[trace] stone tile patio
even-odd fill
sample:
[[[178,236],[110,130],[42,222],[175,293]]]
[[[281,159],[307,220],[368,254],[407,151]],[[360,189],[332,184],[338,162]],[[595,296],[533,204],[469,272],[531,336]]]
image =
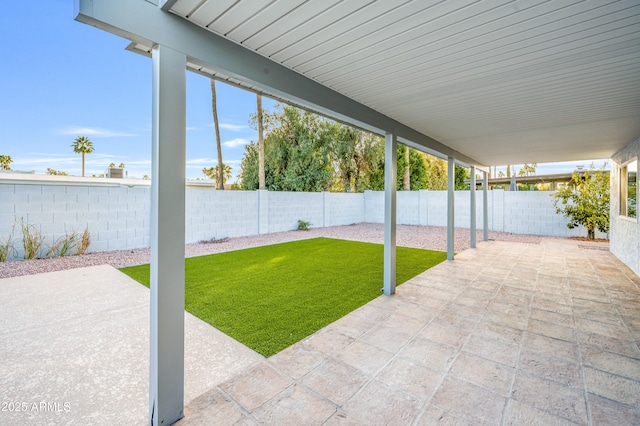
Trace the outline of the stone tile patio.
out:
[[[463,251],[454,262],[445,262],[399,287],[395,297],[382,296],[277,355],[254,364],[193,400],[186,408],[186,416],[179,425],[238,424],[386,424],[429,425],[433,424],[546,425],[640,425],[640,279],[607,251],[586,249],[574,241],[546,239],[540,245],[494,242],[480,243],[478,249]]]

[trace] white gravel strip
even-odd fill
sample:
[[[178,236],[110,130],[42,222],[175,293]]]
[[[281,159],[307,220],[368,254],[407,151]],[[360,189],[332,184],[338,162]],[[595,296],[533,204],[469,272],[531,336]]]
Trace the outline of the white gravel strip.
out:
[[[291,231],[226,239],[224,242],[187,244],[185,248],[186,257],[190,257],[298,240],[319,237],[325,237],[377,243],[384,243],[384,229],[383,224],[360,223],[352,225],[323,228],[313,228],[308,231]],[[138,249],[101,252],[96,252],[80,256],[73,256],[58,258],[23,260],[0,263],[0,278],[4,278],[106,264],[119,267],[150,263],[150,248]],[[402,246],[446,251],[447,245],[446,227],[397,225],[397,245]],[[489,238],[493,240],[539,244],[543,237],[490,231]],[[455,251],[460,252],[469,248],[470,233],[469,229],[455,228]],[[482,242],[483,231],[477,231],[477,241]]]

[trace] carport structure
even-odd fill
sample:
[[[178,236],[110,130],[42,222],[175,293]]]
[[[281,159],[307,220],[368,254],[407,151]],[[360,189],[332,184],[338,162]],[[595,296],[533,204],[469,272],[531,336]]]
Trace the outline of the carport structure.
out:
[[[152,170],[150,420],[152,424],[170,424],[183,416],[184,203],[185,155],[185,70],[193,71],[321,114],[385,137],[385,294],[395,293],[395,183],[397,142],[448,159],[449,169],[449,240],[453,238],[453,169],[455,162],[471,167],[471,188],[475,188],[475,170],[486,172],[490,165],[607,158],[626,148],[625,158],[637,157],[640,119],[640,5],[636,0],[551,2],[540,0],[505,1],[305,0],[76,0],[76,19],[130,40],[128,49],[153,57]],[[638,236],[625,234],[633,243],[616,244],[617,233],[612,227],[612,251],[638,272]],[[471,233],[475,235],[475,191],[471,191]],[[631,261],[614,250],[634,245]]]

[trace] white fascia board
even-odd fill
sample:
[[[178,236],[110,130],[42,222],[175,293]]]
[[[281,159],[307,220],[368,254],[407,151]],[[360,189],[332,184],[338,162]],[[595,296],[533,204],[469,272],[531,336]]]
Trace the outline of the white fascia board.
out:
[[[396,134],[399,140],[409,142],[419,149],[438,153],[442,156],[455,158],[460,164],[473,165],[484,170],[484,165],[428,136],[421,133],[325,86],[225,38],[200,27],[145,0],[76,0],[75,19],[145,46],[163,45],[187,55],[189,62],[205,65],[225,75],[248,83],[257,88],[321,114],[380,135],[390,132]]]

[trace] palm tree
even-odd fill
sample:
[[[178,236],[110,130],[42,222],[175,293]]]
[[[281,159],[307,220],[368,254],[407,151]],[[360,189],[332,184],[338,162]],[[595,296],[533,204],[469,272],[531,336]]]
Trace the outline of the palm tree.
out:
[[[219,171],[218,166],[214,166],[209,168],[203,168],[202,172],[209,178],[214,180],[219,187],[220,185],[218,180],[221,174],[223,178],[222,183],[222,187],[227,180],[231,179],[232,175],[232,169],[229,165],[223,164],[223,169],[222,175]]]
[[[260,94],[257,94],[257,122],[258,128],[259,166],[259,189],[264,190],[266,186],[265,180],[264,147],[263,120],[262,97]]]
[[[82,155],[82,176],[85,177],[85,154],[90,154],[94,152],[94,148],[92,142],[88,138],[83,136],[80,136],[75,139],[73,144],[70,146],[73,148],[74,152]]]
[[[13,161],[10,155],[0,155],[0,170],[11,170],[10,165]]]
[[[223,164],[222,159],[221,143],[217,111],[216,91],[215,86],[215,80],[211,78],[212,109],[216,138],[216,142],[218,162],[218,178],[216,179],[217,183],[217,189],[223,190],[224,188]]]

